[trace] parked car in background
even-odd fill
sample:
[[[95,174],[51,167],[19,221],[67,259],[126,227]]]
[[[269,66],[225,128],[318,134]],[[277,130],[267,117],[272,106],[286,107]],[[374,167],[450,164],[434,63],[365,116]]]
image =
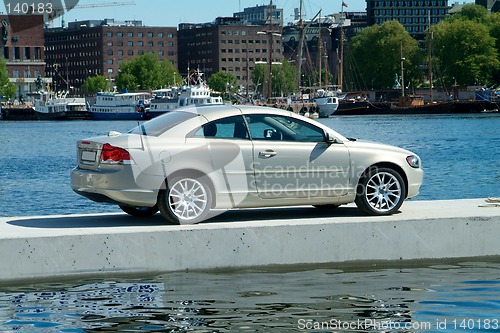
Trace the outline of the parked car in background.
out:
[[[71,171],[71,186],[75,192],[97,202],[106,202],[119,205],[124,212],[136,216],[149,216],[159,212],[169,222],[175,224],[197,223],[228,209],[237,208],[307,205],[330,209],[353,202],[365,213],[371,215],[384,215],[396,213],[406,199],[418,194],[423,178],[420,158],[410,151],[387,145],[349,139],[316,121],[288,111],[262,107],[218,105],[214,106],[182,108],[150,120],[123,134],[115,132],[77,142],[78,156],[77,166]]]

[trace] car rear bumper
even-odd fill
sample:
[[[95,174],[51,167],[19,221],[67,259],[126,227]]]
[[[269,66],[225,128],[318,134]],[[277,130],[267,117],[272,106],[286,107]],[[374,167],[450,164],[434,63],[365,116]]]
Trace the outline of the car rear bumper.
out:
[[[107,172],[98,172],[76,168],[71,171],[71,187],[75,192],[96,202],[105,202],[138,207],[151,207],[156,204],[158,192],[153,190],[140,188],[134,180],[132,172],[125,169],[119,171]]]

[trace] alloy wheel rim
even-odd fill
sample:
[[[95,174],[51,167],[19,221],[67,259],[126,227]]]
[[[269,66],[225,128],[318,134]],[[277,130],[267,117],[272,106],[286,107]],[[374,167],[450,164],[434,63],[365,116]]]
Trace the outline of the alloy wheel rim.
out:
[[[169,204],[172,212],[177,218],[185,220],[192,220],[201,216],[207,207],[208,197],[207,192],[202,183],[194,179],[183,179],[176,182],[171,188],[169,192]]]
[[[370,206],[375,210],[379,212],[386,212],[391,210],[398,205],[401,199],[401,185],[398,179],[393,174],[386,172],[379,172],[372,176],[367,183],[365,196]]]

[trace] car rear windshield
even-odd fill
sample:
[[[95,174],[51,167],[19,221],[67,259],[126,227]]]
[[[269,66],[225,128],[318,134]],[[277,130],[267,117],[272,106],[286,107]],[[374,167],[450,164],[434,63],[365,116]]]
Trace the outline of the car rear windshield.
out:
[[[128,133],[135,134],[145,135],[150,136],[158,136],[162,134],[168,130],[174,127],[187,120],[199,116],[195,113],[189,112],[183,112],[173,111],[152,119],[144,123],[129,131]]]

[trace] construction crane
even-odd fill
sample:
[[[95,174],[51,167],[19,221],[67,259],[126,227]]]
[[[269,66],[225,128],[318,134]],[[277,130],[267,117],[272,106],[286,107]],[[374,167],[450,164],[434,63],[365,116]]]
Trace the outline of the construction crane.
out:
[[[124,6],[135,5],[134,1],[111,2],[103,3],[83,4],[79,4],[72,6],[71,5],[61,6],[57,5],[62,3],[57,0],[58,4],[53,4],[52,11],[48,19],[52,23],[54,19],[61,16],[62,17],[64,13],[70,10],[77,9],[83,9],[103,7]],[[68,1],[64,1],[67,3]],[[64,23],[62,24],[64,27]],[[63,21],[64,22],[64,18]]]

